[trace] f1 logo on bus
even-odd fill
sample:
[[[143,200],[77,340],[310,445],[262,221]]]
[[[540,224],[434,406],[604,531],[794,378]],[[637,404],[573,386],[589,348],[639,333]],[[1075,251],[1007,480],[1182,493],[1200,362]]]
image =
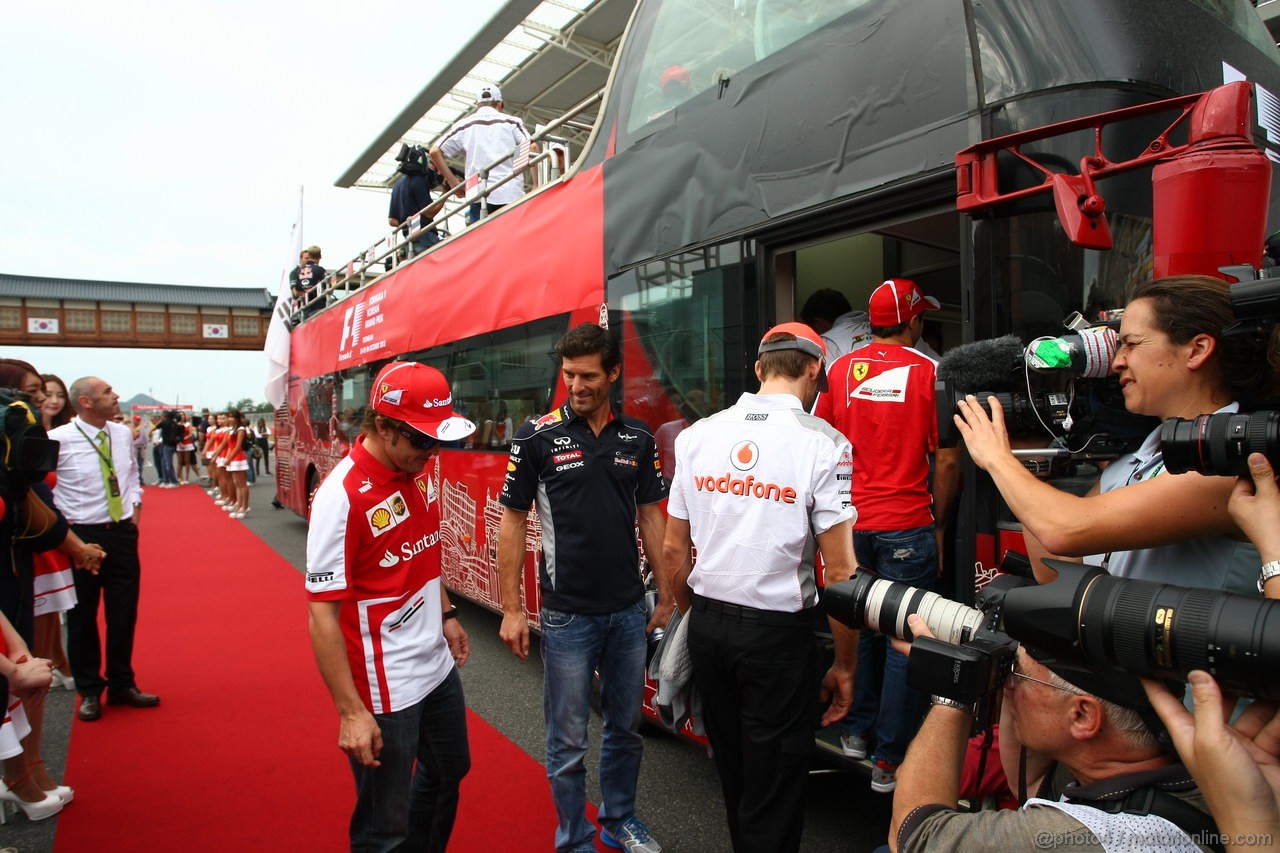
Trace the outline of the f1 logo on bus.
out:
[[[358,343],[363,328],[365,312],[365,304],[363,300],[353,306],[348,308],[344,314],[342,334],[338,349],[340,353],[346,351],[349,347]]]

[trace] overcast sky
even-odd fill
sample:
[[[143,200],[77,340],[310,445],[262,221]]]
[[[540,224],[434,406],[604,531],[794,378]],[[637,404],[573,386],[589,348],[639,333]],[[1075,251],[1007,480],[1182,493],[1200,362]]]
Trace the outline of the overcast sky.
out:
[[[382,193],[333,187],[333,182],[502,4],[499,0],[472,0],[466,3],[308,0],[238,0],[92,3],[74,0],[62,3],[5,4],[0,73],[0,113],[5,119],[0,158],[0,271],[12,274],[190,285],[277,288],[301,187],[305,187],[304,241],[321,245],[326,263],[335,267],[383,235],[388,197]],[[266,366],[262,353],[46,348],[8,348],[2,355],[23,358],[69,381],[91,372],[111,381],[124,399],[143,391],[163,400],[214,406],[245,397],[262,400]]]

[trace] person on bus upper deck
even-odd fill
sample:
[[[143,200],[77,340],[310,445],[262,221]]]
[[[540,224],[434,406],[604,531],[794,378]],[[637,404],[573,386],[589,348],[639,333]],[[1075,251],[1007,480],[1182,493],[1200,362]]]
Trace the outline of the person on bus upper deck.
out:
[[[586,766],[593,671],[599,671],[603,720],[599,767],[603,799],[598,815],[604,843],[639,853],[657,853],[662,849],[635,814],[635,796],[644,742],[639,730],[645,685],[646,633],[669,622],[675,602],[660,582],[660,601],[651,619],[647,615],[636,537],[637,523],[646,556],[664,581],[661,550],[666,521],[659,503],[668,495],[652,434],[645,422],[616,413],[610,403],[610,390],[620,374],[620,345],[614,333],[588,322],[570,330],[555,345],[569,399],[563,406],[519,428],[513,441],[500,501],[503,506],[498,549],[503,617],[499,636],[519,659],[528,659],[530,626],[521,606],[529,509],[536,499],[545,544],[539,561],[541,598],[541,650],[545,665],[544,703],[547,731],[546,766],[559,821],[554,840],[558,853],[594,851],[594,828],[586,816]],[[527,589],[528,600],[535,601],[535,589]]]
[[[317,665],[340,715],[339,747],[349,756],[358,796],[349,830],[352,851],[420,850],[445,851],[454,824],[461,782],[470,769],[465,700],[458,670],[469,658],[469,638],[457,619],[441,576],[440,495],[428,465],[437,455],[442,441],[470,435],[476,424],[455,414],[447,380],[437,369],[415,362],[393,362],[382,369],[374,382],[359,437],[315,493],[307,542],[307,576],[311,638]]]
[[[887,280],[874,290],[869,301],[871,340],[836,360],[829,370],[830,392],[819,396],[814,414],[840,430],[853,446],[852,499],[859,512],[852,536],[859,566],[874,570],[883,578],[930,590],[935,589],[940,570],[940,551],[959,479],[957,448],[939,449],[935,397],[936,363],[913,348],[923,333],[925,312],[939,309],[938,300],[924,295],[914,281],[899,278]],[[841,741],[844,754],[860,759],[868,757],[868,742],[875,734],[876,745],[871,787],[881,793],[894,790],[896,770],[925,710],[927,697],[906,685],[906,658],[892,648],[886,649],[881,677],[876,635],[864,631],[860,640],[854,706]],[[930,487],[930,456],[937,455],[932,493]]]
[[[430,150],[430,160],[451,190],[462,183],[447,165],[446,158],[465,156],[465,177],[468,184],[481,169],[507,154],[507,159],[490,170],[487,181],[490,187],[513,173],[515,151],[523,143],[529,143],[530,154],[537,151],[537,145],[530,142],[530,137],[521,119],[501,112],[505,105],[501,91],[497,85],[485,85],[476,98],[477,110],[453,125]],[[490,191],[487,201],[487,211],[491,213],[518,198],[524,193],[524,175],[520,174]],[[481,218],[481,203],[473,202],[465,218],[469,225]]]
[[[1189,472],[1172,476],[1165,470],[1158,426],[1135,451],[1112,462],[1084,498],[1038,480],[1013,455],[999,404],[989,417],[982,403],[972,397],[960,403],[955,421],[973,461],[988,473],[1022,527],[1037,579],[1043,584],[1057,575],[1039,561],[1042,557],[1076,558],[1105,567],[1112,575],[1252,595],[1258,594],[1260,557],[1227,510],[1235,479]],[[1223,336],[1223,329],[1234,322],[1227,282],[1206,276],[1186,275],[1147,281],[1135,287],[1123,315],[1112,370],[1119,375],[1126,410],[1163,419],[1238,411],[1238,400],[1256,397],[1271,377],[1262,349],[1247,336]]]
[[[314,245],[303,250],[300,256],[299,265],[292,270],[289,277],[291,291],[295,305],[295,310],[300,310],[304,318],[308,317],[323,308],[325,303],[317,291],[326,274],[326,270],[320,265],[321,249]]]
[[[445,201],[444,196],[433,203],[430,190],[442,180],[437,172],[431,168],[428,152],[419,146],[404,145],[398,157],[399,165],[398,170],[402,175],[393,188],[390,201],[388,223],[393,227],[399,227],[406,238],[407,256],[411,259],[442,239],[437,227],[425,227],[439,212]],[[409,226],[414,216],[419,216],[420,225],[416,237]]]
[[[805,809],[805,779],[812,761],[814,728],[843,719],[851,704],[858,633],[830,619],[837,659],[824,678],[814,638],[818,592],[815,557],[821,551],[827,585],[849,579],[854,571],[852,520],[856,515],[849,493],[850,444],[838,431],[807,413],[825,376],[822,342],[812,329],[796,321],[773,327],[760,340],[755,368],[760,393],[743,393],[734,406],[696,422],[675,439],[676,462],[664,549],[672,589],[682,610],[688,612],[686,645],[723,794],[734,853],[782,853],[799,850]],[[825,692],[832,698],[824,714],[820,707]],[[696,547],[699,561],[691,567],[691,547]]]

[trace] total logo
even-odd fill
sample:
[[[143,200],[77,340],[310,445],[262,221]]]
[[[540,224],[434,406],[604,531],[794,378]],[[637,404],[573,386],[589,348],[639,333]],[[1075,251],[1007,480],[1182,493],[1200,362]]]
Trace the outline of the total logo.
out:
[[[759,448],[752,440],[741,441],[731,449],[730,460],[733,467],[740,471],[748,471],[754,468],[759,460]]]

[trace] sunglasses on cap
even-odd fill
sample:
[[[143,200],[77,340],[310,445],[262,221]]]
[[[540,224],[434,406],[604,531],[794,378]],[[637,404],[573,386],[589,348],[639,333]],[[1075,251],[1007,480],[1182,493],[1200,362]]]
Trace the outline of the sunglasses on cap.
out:
[[[411,447],[418,450],[427,451],[432,450],[440,444],[439,440],[419,431],[402,428],[398,431],[408,442]]]

